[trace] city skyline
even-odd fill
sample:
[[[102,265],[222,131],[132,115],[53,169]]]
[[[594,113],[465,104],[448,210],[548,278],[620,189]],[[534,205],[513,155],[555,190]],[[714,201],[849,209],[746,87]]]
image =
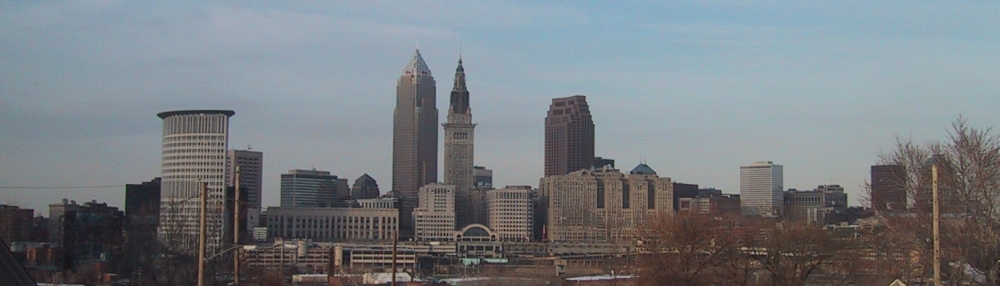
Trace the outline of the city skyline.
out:
[[[79,201],[96,200],[124,206],[124,184],[143,182],[159,175],[161,139],[157,112],[182,109],[231,109],[241,114],[231,120],[229,148],[242,149],[251,144],[269,158],[264,167],[264,207],[277,205],[279,174],[288,169],[319,168],[349,179],[367,173],[387,187],[391,179],[391,121],[394,80],[418,40],[430,66],[449,67],[461,48],[476,94],[471,104],[477,107],[477,164],[494,169],[494,185],[532,185],[543,175],[544,113],[551,98],[586,94],[596,123],[596,153],[630,167],[643,159],[667,178],[738,193],[739,165],[768,159],[785,165],[785,188],[803,188],[835,182],[845,188],[853,204],[879,152],[891,150],[896,135],[919,142],[943,138],[950,123],[961,114],[975,126],[993,126],[1000,118],[986,103],[998,97],[995,45],[1000,44],[996,8],[946,3],[816,4],[788,3],[757,7],[718,3],[637,7],[627,4],[589,8],[571,4],[444,3],[393,5],[375,8],[351,6],[292,7],[212,4],[8,3],[0,4],[0,54],[0,147],[0,181],[3,186],[122,186],[111,188],[60,190],[0,189],[0,201],[40,210],[64,197]]]

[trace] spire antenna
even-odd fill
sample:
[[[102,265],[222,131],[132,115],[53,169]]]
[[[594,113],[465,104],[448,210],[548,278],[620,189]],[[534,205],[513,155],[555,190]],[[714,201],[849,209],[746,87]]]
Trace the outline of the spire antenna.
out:
[[[459,39],[459,60],[463,59],[462,58],[462,41],[463,40]]]

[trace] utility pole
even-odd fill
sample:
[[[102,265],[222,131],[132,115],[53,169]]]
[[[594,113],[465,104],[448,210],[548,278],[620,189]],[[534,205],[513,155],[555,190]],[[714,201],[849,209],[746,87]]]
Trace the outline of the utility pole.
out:
[[[207,220],[206,222],[207,204],[207,196],[208,182],[201,183],[200,202],[200,212],[199,235],[199,247],[198,270],[198,286],[204,286],[205,263],[206,247],[206,228]]]
[[[940,220],[939,197],[939,185],[937,164],[936,163],[930,167],[932,167],[932,221],[933,257],[933,276],[935,286],[942,286],[940,258],[941,253],[940,250]]]
[[[391,273],[392,275],[391,280],[391,284],[392,286],[396,286],[396,273],[397,253],[398,231],[398,227],[397,229],[393,235],[393,239],[392,260],[392,269]]]
[[[241,211],[240,206],[240,166],[235,166],[234,191],[234,217],[233,221],[234,229],[234,248],[240,244],[240,235],[241,231],[240,224],[240,215]],[[233,276],[235,285],[240,285],[240,271],[239,248],[233,250],[234,276]]]

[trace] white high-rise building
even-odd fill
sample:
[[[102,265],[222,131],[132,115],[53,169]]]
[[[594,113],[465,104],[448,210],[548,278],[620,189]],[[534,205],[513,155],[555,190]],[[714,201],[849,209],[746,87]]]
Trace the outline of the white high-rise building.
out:
[[[530,241],[533,235],[533,220],[532,191],[530,186],[509,186],[502,189],[487,191],[487,208],[489,212],[489,227],[499,236],[498,239],[502,241]]]
[[[432,183],[420,188],[418,194],[418,208],[414,209],[413,213],[413,217],[415,225],[415,238],[418,240],[431,241],[445,241],[454,240],[456,227],[455,208],[455,186],[436,183]]]
[[[228,185],[227,171],[228,129],[229,118],[236,113],[230,110],[180,110],[159,113],[158,117],[163,119],[163,143],[162,147],[160,223],[158,229],[158,234],[167,247],[190,253],[196,253],[198,243],[200,202],[199,197],[202,184],[207,183],[207,248],[210,255],[221,249],[225,223],[224,207],[225,189]]]
[[[760,161],[747,166],[740,166],[740,201],[742,215],[777,216],[781,214],[783,209],[783,167],[770,161]]]

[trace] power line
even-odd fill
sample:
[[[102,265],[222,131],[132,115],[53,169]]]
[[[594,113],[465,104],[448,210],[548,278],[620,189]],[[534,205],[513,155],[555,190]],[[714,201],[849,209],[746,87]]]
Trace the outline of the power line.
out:
[[[0,186],[0,189],[93,189],[114,188],[121,188],[126,186],[124,185],[106,185],[102,186]]]

